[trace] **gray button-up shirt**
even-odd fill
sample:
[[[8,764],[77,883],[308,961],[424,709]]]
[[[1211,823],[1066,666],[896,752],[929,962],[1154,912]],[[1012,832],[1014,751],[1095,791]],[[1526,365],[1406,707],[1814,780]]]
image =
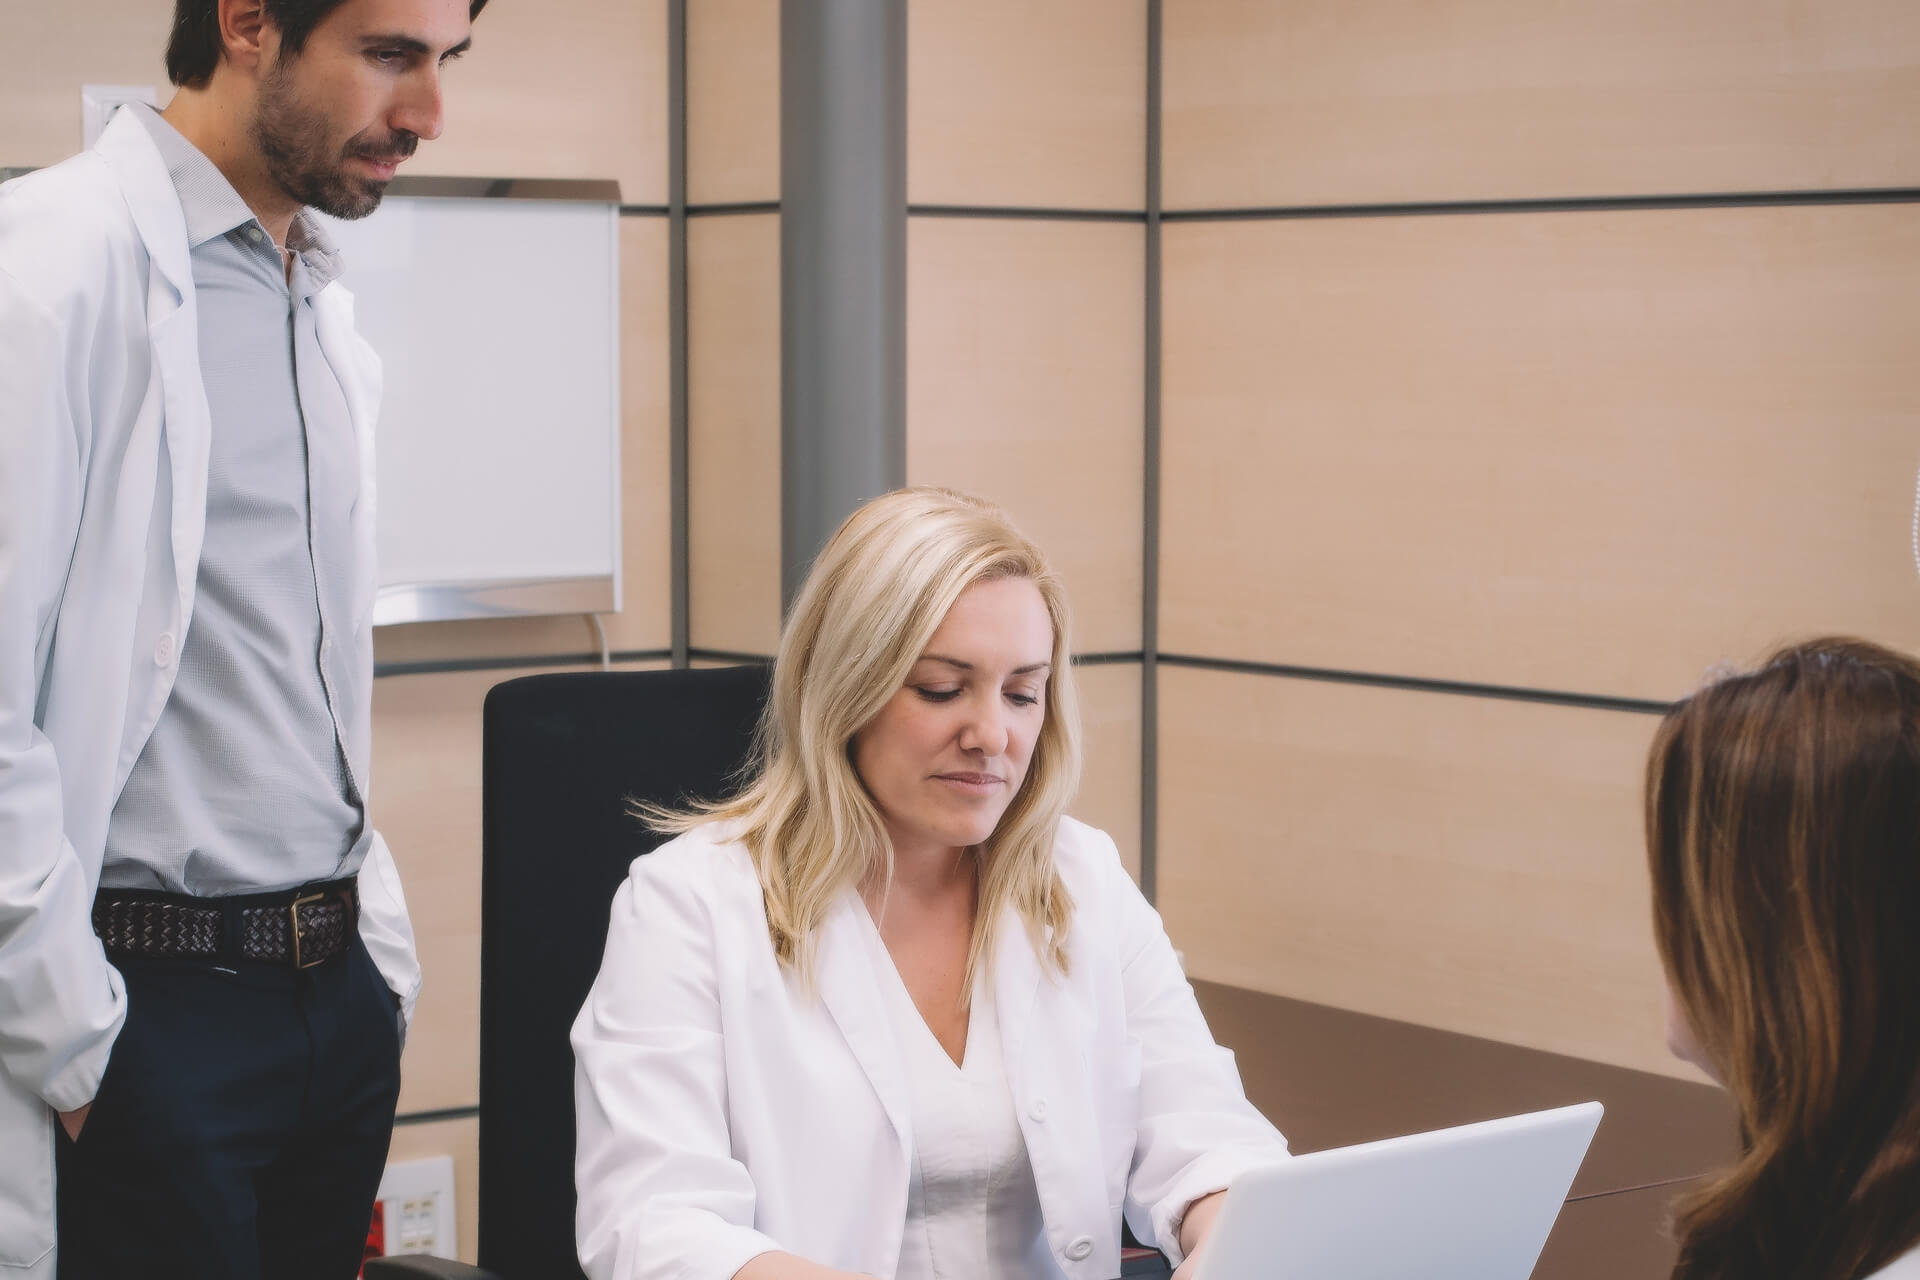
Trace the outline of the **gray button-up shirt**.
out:
[[[154,137],[182,201],[197,299],[200,360],[212,422],[205,533],[192,614],[173,691],[110,817],[101,882],[106,887],[155,889],[209,896],[285,889],[356,872],[373,834],[364,814],[364,761],[351,761],[348,742],[367,742],[371,692],[352,658],[353,508],[359,497],[358,452],[345,395],[319,344],[312,300],[339,272],[338,256],[313,218],[298,214],[289,235],[291,274],[267,233],[217,167],[155,112],[133,106]]]

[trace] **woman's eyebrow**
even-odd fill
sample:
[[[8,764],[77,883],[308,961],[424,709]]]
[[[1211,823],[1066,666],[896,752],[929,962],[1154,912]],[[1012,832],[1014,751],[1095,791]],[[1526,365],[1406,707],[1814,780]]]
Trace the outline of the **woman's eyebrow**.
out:
[[[971,671],[975,669],[972,663],[940,654],[928,653],[921,655],[920,660],[937,662],[960,670]],[[1051,662],[1041,661],[1014,669],[1010,674],[1019,675],[1029,674],[1051,670]]]

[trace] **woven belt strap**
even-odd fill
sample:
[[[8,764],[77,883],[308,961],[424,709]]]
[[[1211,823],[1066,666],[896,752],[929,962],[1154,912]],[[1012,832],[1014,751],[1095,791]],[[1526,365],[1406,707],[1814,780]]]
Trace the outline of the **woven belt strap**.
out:
[[[354,925],[357,903],[351,887],[326,894],[297,898],[275,905],[226,906],[204,899],[125,895],[104,891],[94,901],[92,925],[108,953],[144,957],[219,957],[225,910],[238,910],[238,951],[245,959],[306,967],[325,962],[342,951]]]

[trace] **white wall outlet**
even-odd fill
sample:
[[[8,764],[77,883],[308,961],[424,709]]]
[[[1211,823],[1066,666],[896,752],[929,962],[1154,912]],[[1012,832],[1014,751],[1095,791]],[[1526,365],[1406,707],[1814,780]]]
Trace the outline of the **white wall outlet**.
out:
[[[82,85],[82,99],[83,148],[91,148],[115,110],[126,102],[138,102],[157,106],[156,87],[149,85]]]
[[[384,1226],[386,1255],[426,1254],[451,1259],[456,1258],[458,1244],[455,1221],[453,1161],[449,1155],[387,1164],[378,1192]]]

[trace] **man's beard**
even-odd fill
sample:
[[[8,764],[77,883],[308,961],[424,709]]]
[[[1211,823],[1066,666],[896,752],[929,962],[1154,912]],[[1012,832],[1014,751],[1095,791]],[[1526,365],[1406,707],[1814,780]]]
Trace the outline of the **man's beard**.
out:
[[[298,102],[284,64],[274,67],[262,84],[250,130],[272,178],[291,199],[338,218],[352,220],[366,217],[380,205],[387,183],[356,175],[349,166],[354,156],[387,163],[409,157],[418,145],[418,136],[404,130],[378,139],[359,134],[337,150],[330,139],[327,117]]]

